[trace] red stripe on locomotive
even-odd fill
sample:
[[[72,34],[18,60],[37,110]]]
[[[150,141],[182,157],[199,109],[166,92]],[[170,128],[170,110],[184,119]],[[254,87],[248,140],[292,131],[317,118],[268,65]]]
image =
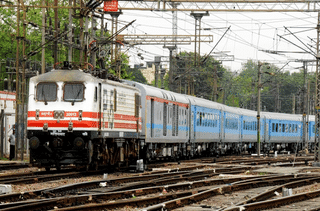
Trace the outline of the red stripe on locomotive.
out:
[[[28,120],[28,122],[27,126],[30,127],[43,127],[44,123],[48,123],[48,127],[64,127],[68,128],[70,120],[60,120],[59,124],[57,121],[58,120]],[[72,121],[73,125],[73,128],[97,128],[98,126],[98,121]]]

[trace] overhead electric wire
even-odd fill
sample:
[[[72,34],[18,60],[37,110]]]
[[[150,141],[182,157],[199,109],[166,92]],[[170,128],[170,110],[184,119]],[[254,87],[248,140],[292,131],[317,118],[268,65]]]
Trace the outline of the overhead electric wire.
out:
[[[248,22],[248,20],[242,21],[239,24],[237,19],[235,24],[232,20],[223,19],[218,23],[228,22],[226,23],[237,27],[233,27],[230,31],[230,35],[225,36],[230,40],[256,49],[261,49],[260,47],[251,43],[247,41],[247,39],[240,36],[236,36],[238,32],[244,31],[248,31],[248,28],[239,25],[244,25],[245,22]],[[286,18],[285,20],[281,19],[280,20],[274,19],[270,20],[270,19],[258,19],[259,23],[263,22],[267,22],[268,29],[263,28],[259,30],[264,31],[272,29],[277,30],[278,26],[274,26],[268,23],[270,22],[273,23],[288,21],[292,20],[293,21],[297,19],[297,17],[290,16],[290,18]],[[151,16],[144,16],[147,17],[159,19],[163,19],[168,22],[172,27],[171,16],[163,18],[167,13],[160,15],[156,12],[152,12],[157,17]],[[194,25],[194,21],[191,19],[186,19],[178,18],[178,21],[183,21],[190,25]],[[179,26],[178,24],[178,31],[184,31],[190,35],[194,33],[194,31],[191,32],[192,29],[188,30]],[[313,24],[313,22],[308,20],[314,18],[310,15],[307,17],[300,18],[305,22]],[[278,56],[269,55],[267,56],[273,59],[273,60],[278,61]],[[211,26],[212,21],[208,20],[202,25]],[[260,34],[268,39],[274,40],[274,37],[267,36],[262,33]],[[212,32],[214,34],[220,35],[223,33],[217,29],[216,31]],[[248,59],[237,58],[236,54],[235,59],[239,61],[247,61]],[[191,48],[185,46],[181,46],[178,48],[187,50]],[[283,55],[287,59],[295,59],[295,58],[287,55]],[[256,30],[249,29],[253,34],[257,34]],[[215,17],[221,18],[223,16],[219,16],[209,13]],[[161,27],[165,29],[170,29],[170,27]],[[181,12],[188,16],[190,15],[185,12]],[[243,15],[247,18],[251,19],[250,18],[245,15]],[[204,44],[212,46],[207,43]],[[271,46],[274,47],[274,45]],[[236,62],[238,61],[233,61]]]

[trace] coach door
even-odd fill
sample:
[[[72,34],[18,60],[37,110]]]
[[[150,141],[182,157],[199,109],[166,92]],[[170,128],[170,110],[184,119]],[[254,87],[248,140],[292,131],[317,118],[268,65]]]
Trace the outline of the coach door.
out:
[[[270,120],[266,119],[266,117],[264,117],[263,120],[265,123],[265,132],[264,130],[265,134],[265,140],[263,140],[269,143],[270,139],[270,133],[271,129],[270,131],[271,127]]]
[[[136,123],[137,127],[136,132],[139,132],[139,116],[140,118],[139,114],[140,112],[141,98],[139,94],[135,93],[135,113]]]
[[[195,122],[194,118],[194,114],[196,111],[197,110],[193,111],[191,110],[193,109],[190,109],[191,117],[189,121],[190,121],[190,138],[191,142],[194,142],[195,140],[195,125],[194,120]]]
[[[109,116],[108,111],[108,94],[107,90],[103,90],[103,99],[102,97],[103,103],[103,107],[102,105],[103,113],[103,120],[102,127],[104,128],[108,128],[108,114]]]

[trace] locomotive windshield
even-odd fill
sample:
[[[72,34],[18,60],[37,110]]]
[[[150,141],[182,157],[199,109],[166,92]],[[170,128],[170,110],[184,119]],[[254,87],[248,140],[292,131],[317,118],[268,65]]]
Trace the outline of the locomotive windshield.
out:
[[[84,96],[84,85],[81,83],[66,83],[64,87],[64,101],[77,102],[79,102],[83,100]]]
[[[55,83],[39,83],[37,86],[36,99],[39,101],[45,101],[43,102],[52,101],[56,101],[57,97],[57,84]]]

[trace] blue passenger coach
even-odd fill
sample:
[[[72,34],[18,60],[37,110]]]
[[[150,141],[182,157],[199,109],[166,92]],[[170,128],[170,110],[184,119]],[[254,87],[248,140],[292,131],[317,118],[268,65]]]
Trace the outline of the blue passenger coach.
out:
[[[192,146],[195,150],[195,152],[191,151],[191,156],[195,153],[199,155],[203,154],[204,152],[208,154],[212,154],[216,151],[217,147],[217,143],[220,143],[222,137],[221,136],[222,124],[221,126],[223,105],[204,99],[190,96],[186,96],[189,100],[190,104],[191,119],[190,126],[190,142]]]
[[[256,153],[257,145],[257,111],[232,107],[228,106],[201,98],[172,92],[131,81],[126,82],[138,88],[141,92],[142,120],[142,131],[140,134],[140,143],[145,146],[143,154],[148,160],[162,158],[175,158],[222,154],[226,153],[233,154],[243,152]],[[280,150],[292,151],[296,150],[296,146],[301,147],[302,133],[302,115],[287,114],[267,112],[260,112],[260,130],[261,152],[265,152],[268,150]],[[314,135],[314,116],[310,116],[308,133],[309,143],[313,143]]]

